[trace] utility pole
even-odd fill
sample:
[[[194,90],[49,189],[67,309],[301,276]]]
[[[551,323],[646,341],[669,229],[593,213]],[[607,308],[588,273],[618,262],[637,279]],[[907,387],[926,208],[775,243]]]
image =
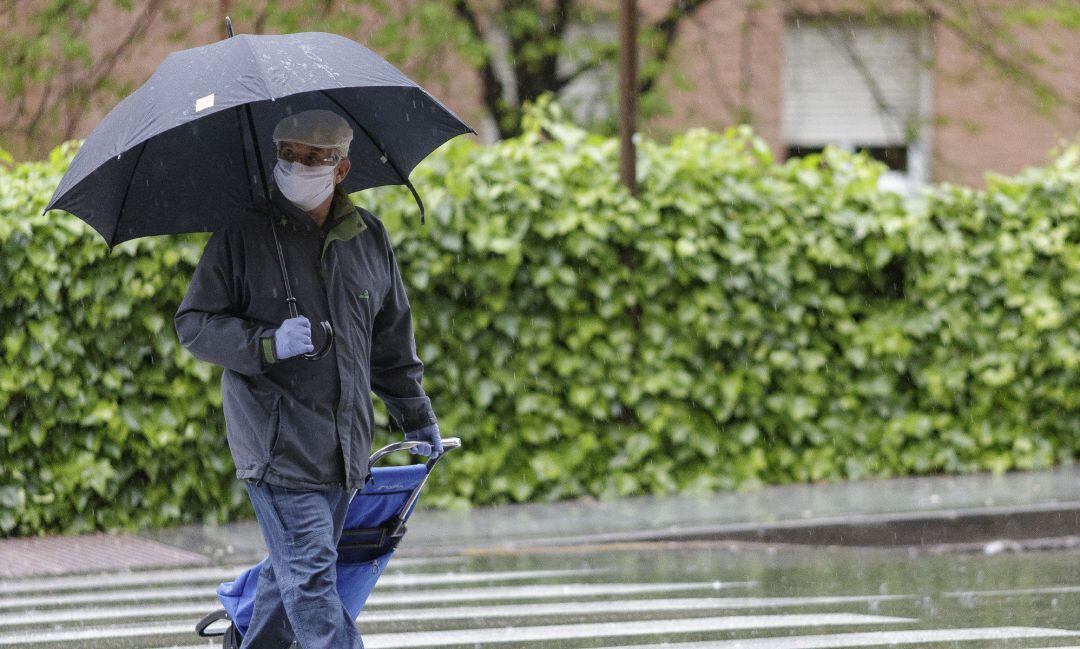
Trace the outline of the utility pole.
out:
[[[633,195],[637,195],[636,172],[636,152],[632,136],[636,130],[638,106],[637,39],[638,24],[637,13],[637,0],[621,0],[620,13],[620,51],[619,74],[620,102],[619,118],[620,140],[620,178]]]
[[[230,0],[219,0],[219,6],[220,16],[227,17],[230,15],[231,4]],[[230,37],[233,35],[228,28],[226,31],[225,37]]]

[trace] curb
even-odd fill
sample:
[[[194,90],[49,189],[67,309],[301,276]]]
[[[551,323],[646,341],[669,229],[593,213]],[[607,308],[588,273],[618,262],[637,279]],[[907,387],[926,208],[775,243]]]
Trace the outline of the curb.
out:
[[[436,547],[424,544],[403,548],[410,555],[528,551],[577,546],[600,548],[607,546],[679,542],[733,542],[752,545],[769,544],[799,547],[836,547],[903,549],[911,553],[983,552],[989,554],[1008,551],[1067,549],[1080,545],[1080,501],[1031,505],[835,516],[765,522],[761,521],[712,525],[526,539]]]

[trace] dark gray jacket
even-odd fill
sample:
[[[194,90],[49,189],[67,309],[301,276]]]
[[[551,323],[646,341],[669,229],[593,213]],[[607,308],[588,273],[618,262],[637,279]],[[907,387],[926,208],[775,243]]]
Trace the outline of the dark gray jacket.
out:
[[[385,402],[393,424],[404,430],[414,430],[437,421],[421,385],[423,366],[416,353],[409,303],[386,229],[372,213],[354,206],[340,188],[336,189],[319,259],[289,259],[299,248],[297,236],[311,236],[319,227],[303,212],[274,192],[279,237],[290,272],[292,288],[301,312],[311,319],[315,348],[321,348],[318,322],[304,307],[325,296],[320,312],[328,310],[336,338],[332,352],[321,361],[313,362],[297,357],[281,360],[274,355],[273,336],[279,324],[289,316],[268,215],[269,205],[259,200],[210,237],[174,321],[181,344],[198,358],[224,367],[222,393],[227,436],[238,478],[261,480],[296,488],[318,488],[343,483],[350,489],[361,488],[367,479],[373,431],[372,390]],[[336,363],[337,399],[313,398],[328,393],[324,382],[335,373],[321,363]]]

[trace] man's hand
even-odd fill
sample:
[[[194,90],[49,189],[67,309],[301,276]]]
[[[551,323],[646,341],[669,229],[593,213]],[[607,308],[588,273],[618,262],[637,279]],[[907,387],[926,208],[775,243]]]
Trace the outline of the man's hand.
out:
[[[309,353],[315,351],[312,342],[310,321],[304,316],[297,317],[284,320],[274,334],[275,353],[278,359],[283,360],[304,353]]]
[[[404,437],[405,441],[420,441],[427,442],[415,447],[409,449],[410,453],[424,455],[429,457],[429,459],[434,459],[443,453],[444,449],[442,443],[437,424],[433,424],[414,431],[405,432]]]

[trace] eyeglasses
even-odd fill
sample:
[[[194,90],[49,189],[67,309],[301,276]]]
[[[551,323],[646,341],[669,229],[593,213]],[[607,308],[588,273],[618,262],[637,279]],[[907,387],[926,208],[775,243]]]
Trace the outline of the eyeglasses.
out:
[[[332,166],[338,163],[341,159],[340,154],[336,151],[329,157],[320,157],[319,152],[311,151],[305,155],[299,154],[290,147],[286,145],[277,147],[277,157],[289,163],[298,162],[306,166]]]

